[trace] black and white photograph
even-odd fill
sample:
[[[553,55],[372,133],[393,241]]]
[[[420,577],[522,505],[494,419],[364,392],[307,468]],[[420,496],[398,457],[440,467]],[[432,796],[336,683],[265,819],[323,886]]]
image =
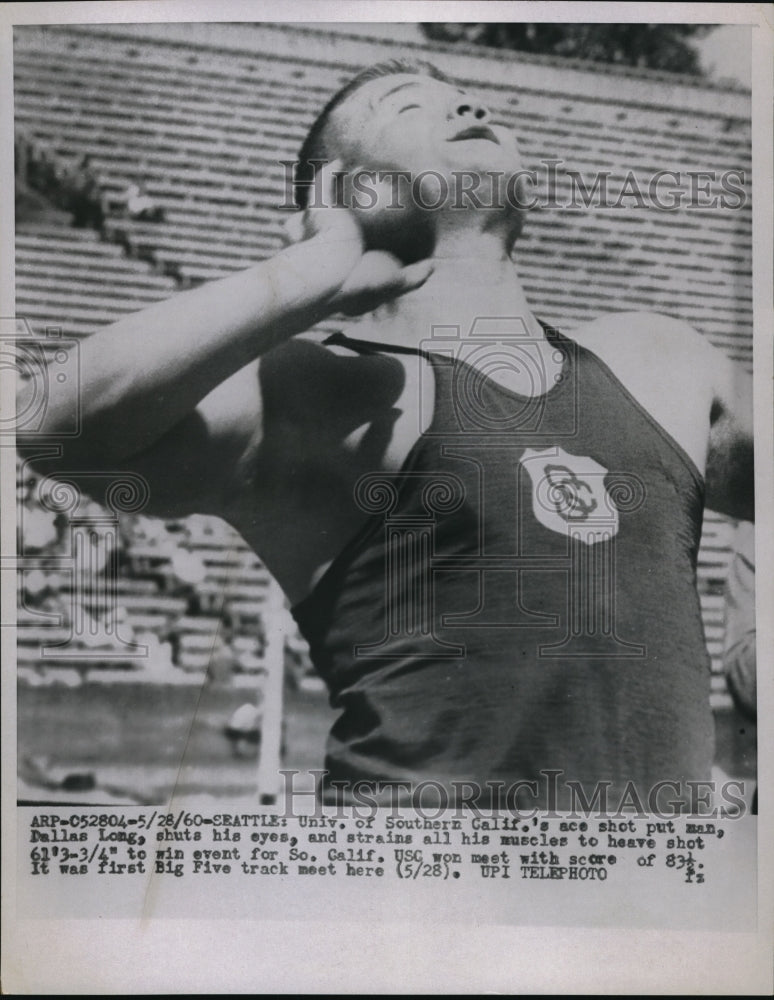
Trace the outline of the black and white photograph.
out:
[[[772,46],[764,12],[750,5],[418,4],[311,5],[169,6],[104,4],[9,5],[6,127],[4,258],[13,271],[0,309],[5,394],[0,424],[3,467],[4,812],[13,811],[14,920],[74,928],[105,917],[196,923],[202,943],[221,920],[296,922],[357,922],[371,944],[322,973],[309,957],[283,980],[289,937],[277,931],[276,959],[251,957],[203,980],[179,971],[186,954],[128,973],[114,953],[90,979],[84,954],[64,978],[65,991],[558,992],[767,992],[771,898],[759,819],[768,813],[763,706],[771,690],[770,626],[756,601],[756,563],[767,559],[771,448],[770,196],[770,80],[764,133],[755,132],[756,65]],[[631,967],[614,945],[607,975],[590,959],[576,980],[513,957],[473,976],[421,938],[447,919],[458,935],[576,930],[700,934],[674,978],[634,947]],[[57,992],[57,969],[37,970],[28,947],[3,957],[13,992]],[[725,969],[710,936],[737,932],[739,953]],[[393,932],[396,953],[366,982],[363,969]],[[413,970],[395,957],[414,939]],[[244,927],[217,959],[238,951]]]

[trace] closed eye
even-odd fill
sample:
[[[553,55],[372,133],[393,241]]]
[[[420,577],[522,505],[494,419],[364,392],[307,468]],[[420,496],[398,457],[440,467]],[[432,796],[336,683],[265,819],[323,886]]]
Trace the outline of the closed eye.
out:
[[[418,109],[422,106],[416,103],[412,103],[401,108],[398,112],[399,114],[412,109]]]

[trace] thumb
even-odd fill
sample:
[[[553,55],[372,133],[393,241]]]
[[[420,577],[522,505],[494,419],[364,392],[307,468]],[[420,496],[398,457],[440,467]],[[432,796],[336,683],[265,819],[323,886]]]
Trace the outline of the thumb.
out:
[[[433,263],[429,260],[424,260],[405,267],[401,270],[401,287],[399,295],[422,286],[432,274],[434,270]]]

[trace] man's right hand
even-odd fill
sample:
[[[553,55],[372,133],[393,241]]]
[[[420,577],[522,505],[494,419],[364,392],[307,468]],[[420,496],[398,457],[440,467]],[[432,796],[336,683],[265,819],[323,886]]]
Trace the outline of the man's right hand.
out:
[[[29,437],[19,433],[18,445],[36,445],[41,434],[56,439],[71,425],[73,411],[80,416],[80,434],[63,441],[63,456],[34,460],[38,473],[119,468],[139,472],[148,481],[155,511],[180,517],[185,512],[218,512],[223,484],[230,482],[234,466],[248,445],[256,446],[256,428],[261,426],[262,400],[258,366],[264,354],[336,312],[363,313],[424,283],[432,269],[428,261],[408,266],[386,251],[368,249],[365,226],[378,225],[384,203],[362,220],[359,211],[334,205],[334,163],[327,168],[328,207],[311,208],[291,220],[288,236],[292,246],[252,267],[194,289],[183,291],[138,313],[128,314],[81,343],[79,384],[50,380],[41,425]]]
[[[370,209],[345,207],[337,196],[337,175],[341,176],[343,165],[339,159],[323,166],[322,179],[323,204],[307,208],[293,215],[285,225],[285,238],[288,245],[309,241],[317,244],[329,265],[335,266],[340,279],[339,288],[330,301],[330,311],[356,315],[371,311],[382,304],[421,286],[433,272],[432,261],[425,260],[406,266],[395,256],[387,251],[367,249],[364,228],[381,209],[380,202],[386,203],[392,192],[386,183],[383,189],[376,188],[377,204]]]

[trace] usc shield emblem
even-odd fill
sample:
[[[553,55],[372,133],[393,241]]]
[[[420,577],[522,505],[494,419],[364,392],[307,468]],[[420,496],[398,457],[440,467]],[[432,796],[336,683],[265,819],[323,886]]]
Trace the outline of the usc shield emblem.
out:
[[[604,483],[604,477],[609,471],[589,457],[572,455],[557,447],[542,450],[526,449],[520,461],[531,478],[533,511],[537,520],[548,529],[571,538],[575,538],[589,545],[609,539],[617,533],[619,528],[619,512]]]

